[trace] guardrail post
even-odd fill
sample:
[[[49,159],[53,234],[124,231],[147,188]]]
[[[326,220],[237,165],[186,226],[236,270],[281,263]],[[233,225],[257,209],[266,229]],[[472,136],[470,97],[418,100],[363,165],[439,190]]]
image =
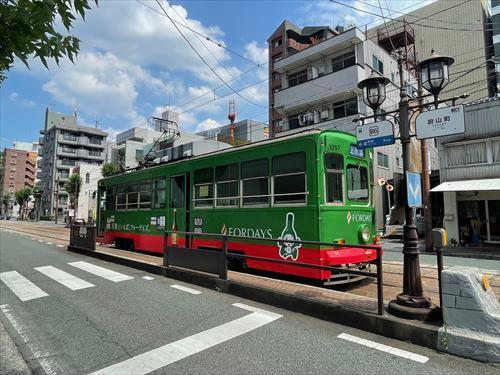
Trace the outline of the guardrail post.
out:
[[[377,269],[377,294],[378,310],[378,314],[383,316],[384,312],[383,287],[383,283],[382,260],[382,249],[379,245],[376,249],[377,253],[377,259],[376,263]]]
[[[227,258],[228,252],[227,235],[222,235],[222,252],[220,265],[219,270],[219,277],[224,280],[227,280]]]
[[[168,244],[169,236],[167,230],[165,230],[164,233],[164,245],[163,262],[163,266],[165,267],[169,267],[168,256],[169,247]]]
[[[443,248],[447,245],[447,241],[446,230],[442,228],[437,228],[432,230],[433,238],[433,246],[436,251],[437,256],[437,260],[438,280],[439,292],[440,308],[442,313],[442,284],[441,279],[443,267]]]

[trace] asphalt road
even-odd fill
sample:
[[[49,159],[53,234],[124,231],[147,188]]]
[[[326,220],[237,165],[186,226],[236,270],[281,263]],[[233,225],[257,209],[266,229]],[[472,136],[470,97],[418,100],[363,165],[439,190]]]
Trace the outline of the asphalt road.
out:
[[[375,373],[394,374],[443,374],[499,373],[500,367],[439,353],[432,350],[242,299],[99,260],[68,252],[63,248],[0,230],[0,320],[30,368],[34,373],[61,374],[113,373],[136,374],[143,373],[164,374],[276,374],[280,373],[371,374]],[[194,289],[175,289],[173,285]]]

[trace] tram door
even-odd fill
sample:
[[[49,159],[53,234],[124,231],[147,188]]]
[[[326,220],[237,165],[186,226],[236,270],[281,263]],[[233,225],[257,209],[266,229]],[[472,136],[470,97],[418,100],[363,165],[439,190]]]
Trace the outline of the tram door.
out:
[[[190,205],[189,188],[190,184],[189,177],[189,173],[178,175],[170,176],[170,199],[169,216],[167,222],[169,226],[168,230],[174,230],[176,227],[179,232],[189,232],[189,209]],[[189,237],[182,234],[179,234],[178,239],[185,238],[185,246],[189,248]],[[183,240],[179,240],[179,245],[183,244]]]

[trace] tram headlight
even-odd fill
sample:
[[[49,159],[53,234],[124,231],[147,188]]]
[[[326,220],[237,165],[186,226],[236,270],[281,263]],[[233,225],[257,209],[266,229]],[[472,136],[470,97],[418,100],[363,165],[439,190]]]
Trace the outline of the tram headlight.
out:
[[[362,241],[364,241],[366,244],[370,239],[371,233],[369,227],[365,225],[361,228],[360,234]]]

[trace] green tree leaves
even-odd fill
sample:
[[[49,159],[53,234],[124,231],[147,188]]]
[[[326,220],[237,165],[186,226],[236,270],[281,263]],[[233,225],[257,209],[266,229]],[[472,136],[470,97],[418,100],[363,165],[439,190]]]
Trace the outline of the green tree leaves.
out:
[[[16,56],[29,68],[28,59],[33,57],[39,59],[46,68],[48,68],[48,59],[54,59],[59,66],[61,58],[67,57],[73,62],[80,49],[80,41],[76,36],[60,34],[55,28],[59,19],[69,33],[73,23],[76,19],[75,13],[84,19],[86,11],[91,9],[90,5],[91,1],[98,5],[98,0],[93,0],[0,0],[0,83],[4,80],[7,72],[11,67]]]
[[[115,175],[119,173],[120,173],[120,168],[117,164],[111,163],[107,163],[102,166],[101,173],[103,177],[107,177]]]

